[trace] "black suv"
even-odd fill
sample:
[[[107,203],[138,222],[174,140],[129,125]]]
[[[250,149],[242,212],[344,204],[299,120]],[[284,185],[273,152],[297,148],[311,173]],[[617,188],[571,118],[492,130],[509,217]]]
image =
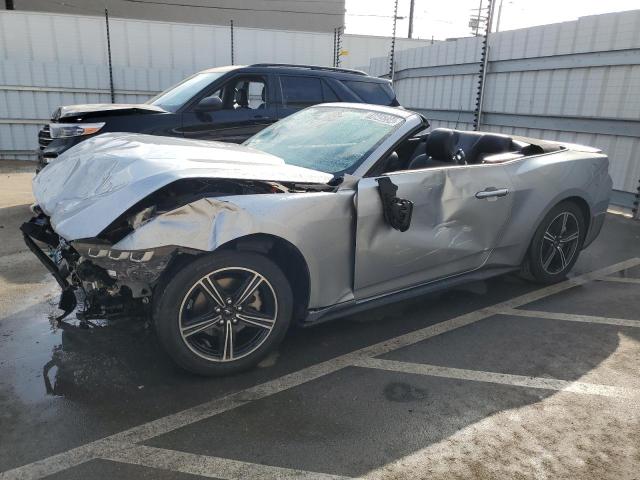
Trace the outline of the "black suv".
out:
[[[134,132],[240,143],[270,124],[298,110],[318,103],[343,101],[395,106],[399,104],[388,80],[372,77],[361,71],[317,66],[278,64],[256,64],[248,66],[231,66],[208,69],[191,76],[143,104],[93,104],[64,106],[56,109],[49,124],[39,132],[39,155],[38,170],[67,149],[89,137],[106,132]]]

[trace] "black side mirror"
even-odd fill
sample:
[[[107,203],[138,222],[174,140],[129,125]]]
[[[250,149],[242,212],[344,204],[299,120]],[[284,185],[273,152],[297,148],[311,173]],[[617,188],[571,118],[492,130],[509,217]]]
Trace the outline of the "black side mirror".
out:
[[[223,108],[223,103],[219,96],[211,96],[203,98],[196,106],[195,109],[196,112],[210,112],[220,110]]]

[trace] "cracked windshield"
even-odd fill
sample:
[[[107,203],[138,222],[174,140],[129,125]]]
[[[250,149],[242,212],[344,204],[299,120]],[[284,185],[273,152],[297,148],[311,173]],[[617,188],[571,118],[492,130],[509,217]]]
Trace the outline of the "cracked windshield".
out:
[[[309,168],[335,174],[352,173],[367,155],[403,123],[403,119],[396,115],[366,110],[340,107],[316,107],[306,109],[271,126],[245,142],[245,145],[280,157],[288,164]]]

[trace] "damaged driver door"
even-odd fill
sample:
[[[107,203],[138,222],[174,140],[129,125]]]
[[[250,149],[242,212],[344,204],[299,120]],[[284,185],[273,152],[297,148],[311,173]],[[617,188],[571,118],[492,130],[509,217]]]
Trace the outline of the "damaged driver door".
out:
[[[357,218],[354,286],[356,299],[363,299],[400,290],[479,268],[486,262],[497,243],[509,218],[513,201],[513,188],[509,177],[502,165],[475,165],[392,172],[378,177],[364,177],[357,185]],[[389,204],[385,213],[381,196],[381,184],[388,195],[397,186],[395,207],[390,209]],[[389,215],[397,215],[396,222],[390,221]],[[410,212],[410,219],[405,218]]]

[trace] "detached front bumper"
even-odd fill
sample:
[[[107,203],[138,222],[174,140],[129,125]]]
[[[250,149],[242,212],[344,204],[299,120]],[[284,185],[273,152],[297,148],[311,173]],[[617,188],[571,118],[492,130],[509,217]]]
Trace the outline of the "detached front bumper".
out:
[[[165,247],[154,249],[125,251],[112,249],[113,245],[98,239],[91,239],[67,242],[53,230],[46,215],[41,214],[24,223],[20,228],[25,242],[28,247],[52,275],[63,290],[59,306],[63,313],[58,319],[64,318],[77,307],[76,292],[80,295],[83,310],[78,312],[78,318],[85,319],[124,315],[139,315],[150,303],[153,289],[173,258],[179,253],[177,247]]]
[[[59,248],[60,240],[58,236],[51,230],[46,219],[39,217],[34,217],[29,222],[25,222],[20,228],[25,242],[27,246],[34,254],[51,274],[62,289],[62,293],[58,307],[64,312],[56,320],[61,320],[71,313],[77,307],[77,302],[73,285],[68,281],[69,273],[68,268],[60,263],[57,263],[38,246],[34,239],[38,241],[46,244],[53,249]]]

